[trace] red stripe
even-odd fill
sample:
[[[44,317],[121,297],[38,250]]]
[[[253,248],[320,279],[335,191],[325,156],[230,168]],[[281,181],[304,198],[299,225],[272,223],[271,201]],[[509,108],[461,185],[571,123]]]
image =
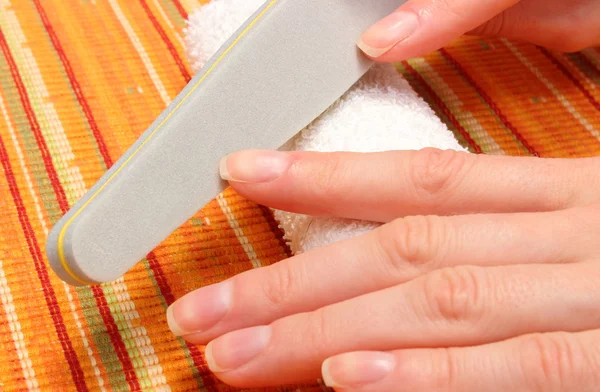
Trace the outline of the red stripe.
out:
[[[140,390],[140,386],[126,347],[120,336],[119,331],[115,323],[109,307],[101,287],[99,286],[92,286],[92,290],[101,316],[106,327],[114,348],[115,348],[117,356],[122,364],[126,380],[132,390]]]
[[[419,82],[426,90],[440,109],[447,117],[462,136],[469,144],[472,148],[474,152],[479,154],[483,152],[481,148],[470,135],[457,119],[454,115],[445,104],[442,100],[422,77],[408,62],[404,61],[402,64],[404,65],[414,78],[416,78]]]
[[[173,0],[173,3],[179,12],[181,16],[185,19],[189,18],[188,17],[188,15],[186,11],[182,5],[181,4],[179,0]]]
[[[11,53],[6,42],[3,32],[0,29],[0,48],[4,54],[8,63],[14,80],[20,95],[21,100],[29,121],[33,134],[34,134],[45,165],[45,167],[55,192],[59,206],[64,215],[68,210],[69,205],[55,169],[53,165],[51,156],[49,152],[33,110],[26,91]],[[115,347],[123,344],[120,335],[114,332],[117,328],[111,314],[110,317],[103,317],[112,342]],[[102,294],[99,296],[97,292],[94,292],[96,302],[100,308],[106,301]],[[131,363],[128,358],[123,364],[126,371],[133,370]],[[42,282],[44,290],[51,288],[49,280]]]
[[[72,378],[78,391],[87,391],[88,389],[85,383],[85,378],[77,356],[68,335],[60,309],[44,263],[43,257],[32,226],[28,218],[26,209],[19,191],[4,142],[0,135],[0,158],[9,186],[9,190],[12,196],[30,253],[34,263],[38,278],[40,281],[43,289],[45,301],[48,308],[61,346],[68,363]]]
[[[574,75],[559,61],[547,50],[543,48],[538,48],[559,70],[580,90],[588,100],[596,109],[596,110],[600,111],[600,104]]]
[[[34,0],[39,15],[55,49],[58,54],[78,101],[83,110],[96,141],[100,152],[107,168],[111,167],[113,163],[110,157],[107,147],[98,127],[89,105],[75,76],[74,72],[67,57],[49,20],[46,13],[41,4],[40,0]]]
[[[150,252],[146,258],[151,269],[160,291],[168,306],[175,302],[175,297],[168,283],[163,270],[156,256],[153,252]],[[198,348],[192,344],[186,342],[190,355],[195,367],[198,369],[201,379],[204,385],[208,385],[206,379],[202,375],[207,366]]]
[[[469,83],[484,100],[502,122],[514,135],[521,144],[534,156],[539,156],[539,154],[525,139],[491,98],[474,80],[458,62],[450,55],[448,51],[444,49],[440,49],[439,51],[446,60],[451,63],[461,76]]]
[[[284,235],[285,237],[284,230],[278,224],[275,219],[273,215],[272,210],[267,207],[262,205],[258,205],[258,206],[270,227],[271,231],[276,234],[278,240],[280,245],[284,251],[284,252],[287,257],[291,257],[292,253],[291,249],[289,245],[285,240]]]
[[[146,0],[139,0],[142,6],[147,14],[153,25],[161,37],[168,49],[180,70],[181,73],[187,84],[191,79],[190,75],[188,72],[176,49],[170,40],[162,27],[158,21],[153,14],[151,10],[148,6]]]
[[[9,67],[17,89],[19,93],[21,102],[26,113],[31,130],[35,137],[46,169],[55,192],[58,203],[62,212],[66,213],[69,207],[65,193],[61,185],[57,174],[53,167],[52,158],[42,135],[40,127],[33,110],[26,90],[13,57],[10,51],[3,32],[0,29],[0,47],[5,57]]]

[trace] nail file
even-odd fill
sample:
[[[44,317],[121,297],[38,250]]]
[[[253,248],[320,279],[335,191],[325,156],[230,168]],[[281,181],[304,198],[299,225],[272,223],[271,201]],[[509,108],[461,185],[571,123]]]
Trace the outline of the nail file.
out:
[[[353,85],[373,64],[356,46],[357,40],[368,27],[401,5],[402,0],[270,0],[254,13],[190,82],[166,109],[115,164],[53,228],[48,239],[46,249],[51,267],[63,281],[76,286],[104,283],[120,278],[224,189],[227,185],[218,176],[219,159],[232,152],[245,149],[277,149],[321,114]]]

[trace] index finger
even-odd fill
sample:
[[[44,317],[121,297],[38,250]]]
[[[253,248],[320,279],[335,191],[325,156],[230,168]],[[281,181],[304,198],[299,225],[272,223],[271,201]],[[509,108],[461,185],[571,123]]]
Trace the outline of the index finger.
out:
[[[494,0],[490,1],[470,0],[413,0],[404,4],[395,12],[374,25],[364,33],[358,45],[368,56],[383,62],[403,60],[439,49],[464,34],[474,29],[513,5],[520,0]]]
[[[532,212],[553,211],[598,201],[596,189],[600,182],[599,170],[600,158],[556,159],[478,155],[447,150],[425,149],[417,151],[393,151],[377,153],[340,153],[245,151],[231,155],[224,163],[226,173],[223,175],[241,195],[258,203],[282,210],[316,216],[329,216],[383,222],[410,215],[449,215],[479,213]]]

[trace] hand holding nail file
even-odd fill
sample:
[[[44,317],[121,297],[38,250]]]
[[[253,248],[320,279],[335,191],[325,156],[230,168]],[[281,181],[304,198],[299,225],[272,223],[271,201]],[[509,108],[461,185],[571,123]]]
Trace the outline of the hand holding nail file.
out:
[[[219,159],[232,152],[244,149],[277,149],[322,113],[352,86],[373,64],[355,45],[366,28],[401,5],[401,0],[272,0],[265,3],[230,39],[128,151],[53,228],[47,243],[47,253],[51,266],[60,278],[71,285],[88,285],[112,281],[119,278],[224,189],[226,184],[218,177]]]

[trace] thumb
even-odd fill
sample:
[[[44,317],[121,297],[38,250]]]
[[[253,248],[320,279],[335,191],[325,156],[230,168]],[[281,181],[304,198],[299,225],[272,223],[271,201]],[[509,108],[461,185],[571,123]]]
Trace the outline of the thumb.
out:
[[[358,46],[367,56],[382,62],[400,61],[436,50],[448,44],[464,34],[473,30],[521,0],[409,0],[393,13],[378,22],[367,30],[358,42]]]

